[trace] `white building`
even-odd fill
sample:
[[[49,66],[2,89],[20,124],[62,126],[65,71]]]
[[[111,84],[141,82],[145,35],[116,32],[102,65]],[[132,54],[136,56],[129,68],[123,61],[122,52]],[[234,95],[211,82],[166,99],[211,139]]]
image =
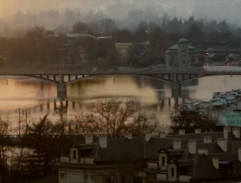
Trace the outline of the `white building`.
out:
[[[195,51],[195,48],[190,45],[187,39],[183,38],[182,38],[178,40],[178,43],[168,48],[165,53],[165,59],[167,66],[176,68],[174,67],[184,68],[189,66],[198,62],[197,55]]]

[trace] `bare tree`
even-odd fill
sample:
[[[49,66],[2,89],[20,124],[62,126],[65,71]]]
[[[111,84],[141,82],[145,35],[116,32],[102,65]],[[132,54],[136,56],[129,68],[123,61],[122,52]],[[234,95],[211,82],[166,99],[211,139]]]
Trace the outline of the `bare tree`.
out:
[[[205,112],[205,113],[198,111],[192,111],[182,110],[176,115],[172,116],[171,121],[171,129],[172,129],[177,133],[179,129],[186,129],[184,130],[188,133],[193,133],[195,128],[199,128],[203,131],[218,131],[221,129],[215,125],[217,121],[210,112]]]
[[[29,162],[26,167],[28,171],[31,171],[32,176],[40,176],[49,174],[54,166],[54,162],[59,158],[61,153],[65,148],[68,149],[71,145],[72,144],[68,141],[68,137],[65,136],[63,132],[63,124],[54,124],[49,120],[48,119],[48,114],[42,118],[38,121],[28,126],[28,132],[26,142],[27,140],[27,146],[32,148],[33,152],[28,157],[24,158]]]
[[[70,138],[64,136],[63,131],[63,123],[54,124],[48,119],[48,115],[46,115],[38,121],[30,122],[28,120],[28,124],[25,120],[28,118],[19,118],[20,124],[16,130],[19,137],[13,140],[16,143],[6,142],[7,146],[14,145],[8,149],[7,149],[10,155],[7,160],[10,164],[6,164],[9,176],[7,182],[17,182],[15,181],[23,182],[28,180],[35,179],[40,177],[45,176],[55,171],[54,163],[59,157],[61,153],[65,149],[69,149],[72,144]],[[0,132],[2,132],[2,126],[0,126]],[[3,172],[1,168],[0,176]],[[2,141],[0,141],[0,146],[2,145]],[[2,136],[0,134],[0,140]],[[0,183],[2,183],[1,179]],[[6,162],[6,156],[5,159]]]
[[[125,102],[118,100],[111,99],[113,100],[102,100],[98,101],[94,107],[93,111],[85,113],[80,114],[76,116],[76,125],[77,133],[86,134],[106,134],[110,136],[121,136],[128,133],[137,134],[141,134],[149,132],[155,129],[156,125],[156,122],[154,118],[148,118],[146,115],[138,113],[138,107],[136,103],[132,101],[127,101]]]
[[[7,160],[7,156],[6,154],[8,141],[9,129],[8,121],[3,119],[2,118],[0,115],[0,182],[2,183],[7,182],[8,169]]]
[[[17,146],[13,146],[10,150],[11,155],[10,162],[11,160],[10,164],[11,178],[13,180],[19,180],[20,178],[22,168],[23,170],[24,164],[23,159],[29,155],[30,151],[30,150],[27,146],[26,137],[28,133],[28,125],[29,121],[28,119],[30,114],[28,110],[19,108],[17,111],[19,115],[18,116],[18,126],[13,132],[13,133],[17,133],[18,137],[17,142]],[[21,114],[22,111],[22,116]]]

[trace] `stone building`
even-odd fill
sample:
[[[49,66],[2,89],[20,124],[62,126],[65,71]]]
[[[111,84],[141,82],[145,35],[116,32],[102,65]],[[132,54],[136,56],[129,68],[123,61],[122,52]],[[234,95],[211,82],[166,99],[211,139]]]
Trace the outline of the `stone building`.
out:
[[[85,138],[85,144],[77,144],[70,149],[70,154],[66,156],[62,156],[58,164],[59,170],[59,183],[79,183],[86,182],[107,183],[138,183],[143,181],[143,173],[138,171],[146,167],[147,159],[158,159],[158,152],[160,148],[169,148],[172,144],[172,140],[169,138],[162,138],[157,134],[147,134],[146,136],[138,137],[132,137],[132,135],[127,135],[126,137],[112,138],[108,138],[104,136],[98,138],[88,137]]]
[[[106,36],[98,37],[88,34],[70,33],[66,35],[67,41],[65,45],[65,62],[69,64],[70,65],[74,65],[83,64],[91,62],[97,62],[98,59],[105,59],[110,57],[114,54],[115,48],[114,39],[110,36]]]
[[[194,47],[190,45],[187,39],[183,38],[182,38],[178,40],[178,43],[168,48],[165,53],[165,61],[167,66],[175,68],[184,68],[198,63],[198,57]]]
[[[59,183],[149,183],[172,182],[192,182],[204,180],[236,179],[241,177],[241,141],[240,128],[236,127],[224,127],[223,132],[203,132],[199,129],[195,129],[195,133],[186,135],[184,130],[179,130],[179,134],[147,134],[144,136],[134,137],[130,135],[123,137],[114,138],[103,136],[95,139],[93,136],[85,137],[85,143],[81,144],[77,144],[70,149],[70,153],[66,156],[62,156],[58,165],[58,169]]]

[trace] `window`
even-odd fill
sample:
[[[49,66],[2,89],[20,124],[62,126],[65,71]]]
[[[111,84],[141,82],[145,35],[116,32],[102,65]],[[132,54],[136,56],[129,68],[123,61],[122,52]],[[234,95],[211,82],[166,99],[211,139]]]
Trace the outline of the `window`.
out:
[[[173,65],[175,61],[175,57],[173,56],[171,56],[171,65]]]
[[[73,151],[73,158],[75,161],[76,157],[76,151]]]
[[[175,168],[173,167],[171,167],[171,177],[174,177],[175,175]]]
[[[161,162],[162,166],[166,166],[165,157],[162,157],[162,161]]]
[[[141,177],[133,177],[133,183],[139,183],[143,182]]]
[[[65,178],[66,174],[67,173],[60,173],[60,178],[63,179]]]
[[[111,182],[111,177],[107,177],[105,180],[106,183],[111,183],[112,181]]]
[[[126,183],[126,177],[122,176],[121,179],[121,183]]]

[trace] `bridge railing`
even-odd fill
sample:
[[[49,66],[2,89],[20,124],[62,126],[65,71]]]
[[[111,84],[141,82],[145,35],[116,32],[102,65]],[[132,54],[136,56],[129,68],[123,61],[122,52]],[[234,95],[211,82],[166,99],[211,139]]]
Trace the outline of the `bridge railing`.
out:
[[[136,68],[120,67],[113,69],[100,70],[72,68],[66,68],[62,70],[62,74],[65,75],[134,75],[167,74],[197,74],[211,72],[215,72],[219,73],[221,72],[228,73],[226,72],[233,73],[241,72],[241,67],[237,67],[231,66],[230,67],[224,66],[211,66],[197,67],[193,67],[189,66],[191,67],[179,68],[164,67],[158,68],[149,67],[143,68]],[[58,69],[43,69],[39,68],[35,69],[22,68],[14,69],[1,69],[0,67],[0,75],[24,75],[28,76],[41,75],[60,75],[60,73]]]

